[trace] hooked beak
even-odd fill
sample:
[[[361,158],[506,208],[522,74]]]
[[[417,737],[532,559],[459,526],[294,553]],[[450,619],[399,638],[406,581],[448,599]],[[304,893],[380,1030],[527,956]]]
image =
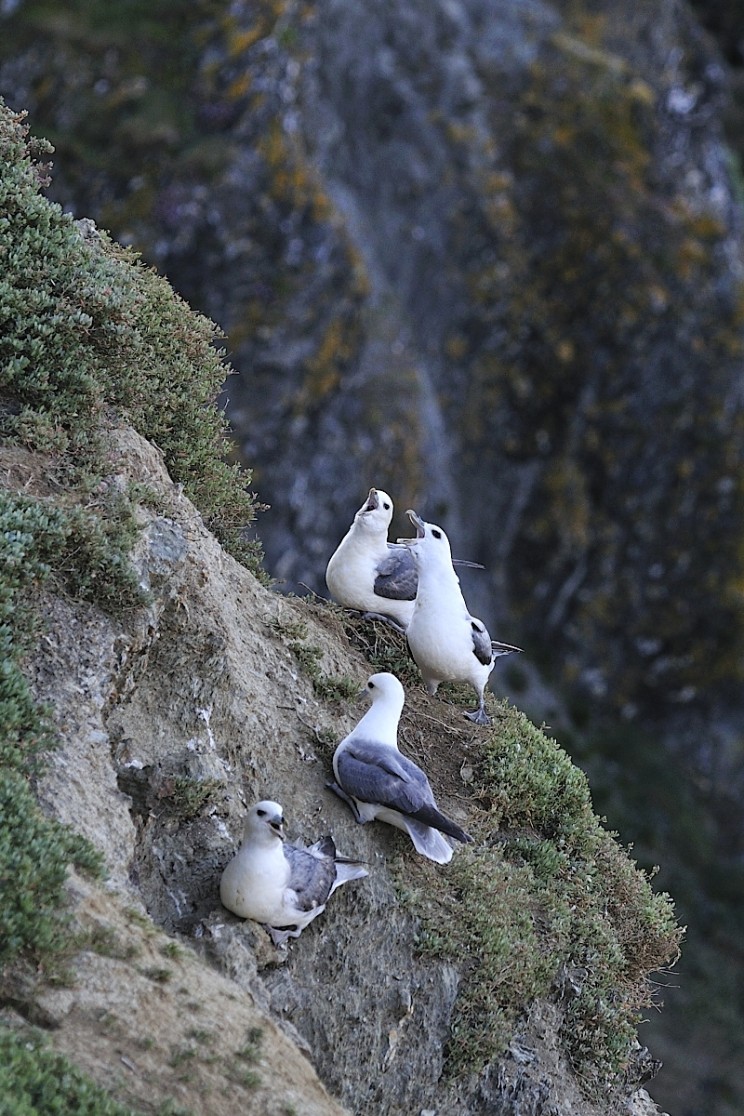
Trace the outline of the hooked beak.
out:
[[[410,509],[405,513],[416,528],[416,538],[401,538],[397,539],[398,544],[410,547],[415,545],[417,541],[425,536],[425,523],[417,514],[414,510]]]
[[[362,510],[363,513],[376,510],[379,506],[379,499],[377,491],[375,488],[370,488],[367,501]]]
[[[284,825],[284,819],[282,815],[276,815],[269,820],[269,825],[274,833],[276,833],[283,842],[285,838]]]

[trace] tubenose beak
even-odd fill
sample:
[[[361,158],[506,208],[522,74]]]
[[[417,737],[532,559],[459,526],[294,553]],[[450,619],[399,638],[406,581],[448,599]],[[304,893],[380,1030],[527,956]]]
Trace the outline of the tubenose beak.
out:
[[[284,842],[285,837],[284,826],[285,823],[282,815],[276,815],[269,820],[268,823],[273,832]]]
[[[425,523],[417,513],[412,509],[408,509],[406,514],[416,529],[416,538],[400,538],[396,540],[400,545],[413,546],[420,539],[424,538],[425,534]]]
[[[371,488],[369,492],[367,502],[362,512],[370,512],[376,510],[379,506],[379,497],[376,488]]]

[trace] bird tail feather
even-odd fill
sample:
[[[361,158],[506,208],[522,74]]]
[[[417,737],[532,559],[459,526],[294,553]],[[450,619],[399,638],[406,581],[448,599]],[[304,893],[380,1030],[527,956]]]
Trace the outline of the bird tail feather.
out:
[[[431,827],[463,843],[472,843],[473,839],[469,834],[453,821],[440,812],[434,805],[424,807],[411,816],[424,825]]]
[[[336,878],[329,893],[329,897],[341,885],[352,880],[363,878],[368,876],[368,871],[362,866],[361,862],[344,858],[336,861]]]
[[[405,818],[405,827],[417,851],[424,856],[440,864],[446,864],[451,860],[453,853],[452,847],[448,840],[436,829],[410,818]]]

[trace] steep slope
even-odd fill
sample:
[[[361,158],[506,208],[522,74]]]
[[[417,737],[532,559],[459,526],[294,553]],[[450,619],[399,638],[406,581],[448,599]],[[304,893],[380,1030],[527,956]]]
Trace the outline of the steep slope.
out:
[[[489,570],[470,589],[487,621],[507,623],[549,674],[572,695],[578,718],[603,707],[629,721],[662,723],[681,735],[701,709],[688,745],[716,700],[736,701],[743,621],[738,585],[741,517],[741,220],[737,172],[721,132],[726,90],[724,65],[683,2],[485,4],[482,0],[345,3],[197,4],[163,4],[139,16],[134,37],[126,34],[119,6],[72,3],[50,21],[44,0],[28,0],[7,17],[0,90],[32,114],[59,148],[54,196],[143,250],[188,300],[225,328],[239,373],[226,387],[232,422],[270,511],[262,535],[275,576],[322,591],[322,565],[372,478],[406,506],[422,504]]]
[[[41,601],[43,639],[24,667],[36,699],[50,706],[60,742],[36,788],[44,813],[85,836],[105,857],[105,888],[73,879],[66,888],[83,942],[68,946],[66,987],[48,985],[54,969],[11,966],[4,998],[13,1011],[50,1030],[49,1040],[123,1101],[149,1112],[166,1098],[201,1111],[231,1111],[238,1095],[248,1111],[286,1112],[300,1098],[302,1111],[336,1111],[308,1066],[286,1047],[290,1036],[349,1110],[406,1113],[418,1107],[466,1114],[498,1101],[515,1114],[542,1096],[564,1114],[605,1112],[597,1096],[613,1088],[612,1112],[625,1105],[646,1066],[633,1051],[632,1023],[647,994],[647,973],[673,958],[676,937],[667,907],[593,819],[583,776],[513,709],[495,709],[498,727],[490,738],[463,721],[461,706],[429,699],[411,681],[402,739],[431,772],[443,806],[479,838],[475,852],[459,851],[450,871],[418,861],[402,837],[380,826],[361,830],[325,788],[331,747],[359,716],[347,698],[372,668],[352,647],[335,609],[275,595],[227,555],[165,473],[159,453],[125,427],[106,436],[117,483],[140,484],[159,496],[159,514],[140,508],[134,563],[150,602],[116,621],[95,606],[46,591]],[[312,837],[331,829],[340,848],[367,861],[371,876],[335,895],[325,915],[281,956],[259,928],[241,923],[219,907],[218,872],[232,853],[246,804],[267,795],[284,803],[293,835]],[[43,499],[45,461],[5,449],[0,455],[7,490]],[[376,636],[388,656],[402,652],[384,633]]]
[[[276,594],[222,548],[183,489],[190,483],[204,513],[227,529],[216,509],[251,510],[240,475],[221,466],[219,429],[203,392],[215,370],[204,323],[130,256],[45,201],[18,122],[2,111],[3,184],[14,201],[0,230],[5,267],[0,306],[13,328],[4,332],[1,391],[5,439],[0,451],[2,554],[0,633],[7,656],[0,689],[2,703],[0,885],[3,1049],[20,1036],[0,1084],[9,1107],[27,1095],[42,1109],[69,1087],[88,1097],[90,1113],[114,1112],[117,1102],[144,1111],[351,1112],[527,1113],[547,1106],[559,1116],[654,1111],[639,1084],[653,1071],[652,1059],[635,1041],[635,1025],[650,995],[649,975],[675,958],[679,936],[667,897],[657,894],[594,815],[585,779],[560,748],[511,706],[491,700],[492,732],[463,721],[458,689],[428,699],[398,637],[348,620],[330,604]],[[429,771],[443,807],[472,831],[477,841],[443,869],[418,859],[402,836],[379,825],[361,829],[325,787],[333,745],[359,716],[350,699],[371,668],[395,668],[408,688],[402,743]],[[231,917],[218,903],[218,875],[235,847],[246,804],[268,794],[284,803],[292,836],[309,838],[331,829],[341,850],[364,858],[371,875],[334,895],[327,912],[281,955],[260,928]],[[45,1054],[33,1060],[38,1033],[109,1093],[109,1099],[62,1069],[44,1076]],[[137,432],[155,422],[168,437],[163,452]],[[169,396],[153,398],[153,372],[167,376]],[[226,538],[251,564],[233,531]],[[199,465],[184,464],[187,447]]]

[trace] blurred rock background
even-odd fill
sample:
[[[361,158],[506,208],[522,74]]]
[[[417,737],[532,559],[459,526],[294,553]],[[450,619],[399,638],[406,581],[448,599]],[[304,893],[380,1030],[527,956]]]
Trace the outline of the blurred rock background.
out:
[[[50,197],[136,247],[190,303],[220,324],[235,375],[223,391],[240,455],[253,470],[257,494],[270,506],[257,522],[269,572],[290,592],[323,591],[324,564],[373,483],[396,500],[395,534],[409,533],[403,512],[410,505],[448,530],[456,552],[487,567],[462,578],[472,608],[498,636],[527,650],[494,684],[539,721],[543,718],[590,775],[595,801],[642,864],[660,864],[659,885],[673,894],[689,935],[660,1015],[640,1035],[666,1063],[650,1092],[674,1116],[731,1116],[744,1110],[743,783],[744,583],[742,200],[744,5],[666,0],[501,0],[327,0],[322,5],[296,0],[5,1],[0,7],[0,95],[56,146]]]

